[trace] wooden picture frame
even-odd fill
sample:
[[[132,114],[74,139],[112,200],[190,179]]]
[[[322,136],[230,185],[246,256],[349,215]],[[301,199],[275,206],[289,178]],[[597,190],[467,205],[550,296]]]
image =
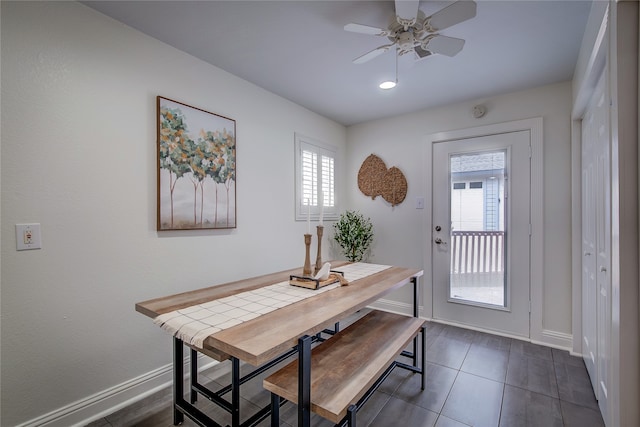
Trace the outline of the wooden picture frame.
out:
[[[157,230],[227,229],[236,227],[236,125],[235,120],[225,117],[157,95]]]

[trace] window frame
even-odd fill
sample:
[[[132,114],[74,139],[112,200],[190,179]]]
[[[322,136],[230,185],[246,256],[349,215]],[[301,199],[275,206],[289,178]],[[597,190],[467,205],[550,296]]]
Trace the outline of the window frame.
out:
[[[316,162],[318,172],[322,170],[322,156],[333,158],[333,196],[334,202],[333,206],[324,205],[323,210],[323,221],[330,221],[339,219],[338,211],[339,196],[337,191],[339,181],[338,166],[339,161],[337,147],[317,140],[295,132],[295,221],[305,221],[309,218],[313,221],[318,221],[320,216],[320,207],[319,203],[311,204],[310,211],[303,198],[303,160],[302,155],[303,151],[310,151],[318,155]],[[322,173],[318,173],[317,181],[319,185],[322,180]]]

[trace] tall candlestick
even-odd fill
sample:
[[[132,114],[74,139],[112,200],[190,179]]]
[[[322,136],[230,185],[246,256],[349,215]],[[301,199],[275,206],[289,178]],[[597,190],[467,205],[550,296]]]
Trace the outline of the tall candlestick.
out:
[[[310,201],[311,200],[307,199],[308,212],[307,221],[308,231],[307,229],[307,234],[311,235],[310,222]]]
[[[312,237],[309,233],[304,235],[305,249],[305,260],[303,268],[303,277],[307,277],[311,276],[310,252],[310,246]]]
[[[321,226],[323,226],[323,218],[324,202],[324,198],[323,191],[320,191],[319,194],[320,211],[319,224]]]
[[[317,256],[315,265],[314,274],[317,274],[318,272],[322,267],[322,254],[321,256],[322,248],[322,244],[323,228],[325,228],[321,225],[318,225],[317,228],[318,243],[317,246]]]

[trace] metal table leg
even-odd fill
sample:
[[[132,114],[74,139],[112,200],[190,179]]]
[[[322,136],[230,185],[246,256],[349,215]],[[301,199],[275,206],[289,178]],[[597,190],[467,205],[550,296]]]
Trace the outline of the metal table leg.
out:
[[[222,427],[193,405],[184,399],[184,370],[183,341],[174,337],[173,372],[173,422],[175,426],[183,423],[185,415],[195,422],[198,426],[207,427]]]
[[[298,380],[299,384],[298,393],[298,427],[310,427],[311,407],[310,397],[311,379],[311,346],[312,338],[306,335],[298,340]]]
[[[231,358],[232,364],[232,387],[231,391],[232,411],[232,427],[238,427],[240,424],[240,363],[239,359],[233,357]]]
[[[178,410],[178,406],[182,398],[184,390],[183,389],[183,382],[184,378],[183,371],[183,343],[179,338],[174,338],[173,376],[173,421],[174,425],[180,425],[184,420],[184,414]]]

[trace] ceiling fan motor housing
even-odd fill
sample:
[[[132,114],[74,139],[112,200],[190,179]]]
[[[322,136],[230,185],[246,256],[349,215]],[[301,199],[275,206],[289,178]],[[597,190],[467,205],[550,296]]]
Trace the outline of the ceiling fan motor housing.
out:
[[[397,37],[397,43],[400,55],[405,54],[413,51],[415,44],[415,39],[413,33],[409,31],[401,32]]]

